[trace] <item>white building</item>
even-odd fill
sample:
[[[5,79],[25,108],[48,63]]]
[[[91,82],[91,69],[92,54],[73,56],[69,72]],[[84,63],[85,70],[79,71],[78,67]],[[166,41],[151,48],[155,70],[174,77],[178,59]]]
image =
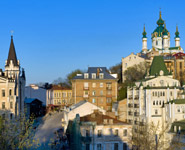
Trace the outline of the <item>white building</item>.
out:
[[[28,98],[36,98],[44,103],[42,104],[45,105],[46,105],[46,89],[43,88],[33,84],[30,85],[25,87],[25,97]]]
[[[13,36],[11,36],[11,40],[8,57],[5,64],[5,71],[0,70],[0,88],[1,92],[0,97],[0,115],[3,115],[3,117],[7,117],[11,119],[18,116],[22,113],[24,113],[24,109],[25,89],[25,85],[26,81],[25,72],[23,68],[21,72],[20,62],[17,58],[15,49],[13,41]]]
[[[172,76],[169,74],[167,69],[164,63],[162,56],[155,56],[152,63],[149,71],[147,76],[143,80],[135,82],[135,86],[132,87],[128,87],[127,94],[127,107],[128,105],[127,112],[127,120],[135,126],[139,125],[143,125],[144,123],[148,123],[152,122],[157,125],[159,123],[160,125],[164,125],[166,120],[167,121],[168,121],[166,117],[167,113],[165,110],[165,104],[170,102],[170,100],[177,99],[179,98],[180,88],[180,83],[177,79],[172,79]]]

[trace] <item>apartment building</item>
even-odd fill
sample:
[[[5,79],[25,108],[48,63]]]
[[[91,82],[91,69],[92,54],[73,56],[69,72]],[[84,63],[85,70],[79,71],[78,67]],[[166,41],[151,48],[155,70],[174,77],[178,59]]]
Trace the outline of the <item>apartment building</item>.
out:
[[[52,85],[52,88],[48,89],[46,93],[47,105],[47,106],[51,104],[54,105],[58,106],[62,106],[71,105],[72,95],[72,90],[68,88],[65,88],[59,85]]]
[[[86,100],[108,111],[111,111],[112,105],[112,103],[117,101],[117,83],[118,79],[117,78],[117,74],[112,74],[105,68],[107,67],[89,67],[87,72],[82,74],[77,74],[72,80],[72,99],[74,104],[75,104],[81,101]]]

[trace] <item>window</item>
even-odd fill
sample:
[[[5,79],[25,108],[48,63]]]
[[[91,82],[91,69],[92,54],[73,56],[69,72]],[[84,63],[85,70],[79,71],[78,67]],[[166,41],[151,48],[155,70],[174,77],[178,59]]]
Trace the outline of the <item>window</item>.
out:
[[[66,97],[66,93],[64,91],[62,94],[63,99],[64,98]]]
[[[172,90],[170,93],[171,96],[173,96]]]
[[[127,129],[124,129],[123,132],[123,136],[127,136]]]
[[[180,107],[178,105],[177,110],[177,112],[180,112]]]
[[[88,89],[88,82],[85,82],[84,85],[84,89]]]
[[[13,109],[13,102],[10,102],[10,109]]]
[[[114,150],[118,150],[118,143],[114,143]]]
[[[100,83],[100,87],[103,87],[103,83]]]
[[[102,130],[98,130],[98,137],[102,137]]]
[[[102,150],[102,149],[101,146],[102,148],[101,144],[97,144],[97,150]]]
[[[12,94],[12,90],[10,88],[9,92],[9,96],[13,95]]]
[[[96,74],[94,73],[92,73],[92,79],[96,79]]]
[[[108,90],[111,90],[112,88],[112,83],[106,83],[106,86]]]
[[[89,78],[89,74],[88,73],[84,73],[84,78],[87,79]]]
[[[92,87],[95,88],[96,87],[96,83],[92,83]]]
[[[5,97],[5,90],[3,88],[2,93],[2,97]]]
[[[11,120],[13,118],[13,114],[11,112],[10,117]]]
[[[92,102],[92,103],[96,103],[96,101],[93,97]]]
[[[103,120],[104,124],[107,124],[107,119],[105,119]]]
[[[92,95],[95,96],[96,94],[96,92],[94,91],[92,91]]]
[[[127,67],[127,63],[125,63],[125,69]]]
[[[159,105],[161,105],[161,101],[159,101]]]
[[[155,105],[155,101],[153,101],[153,105]]]
[[[154,97],[154,92],[152,92],[152,93]]]
[[[156,41],[156,45],[158,45],[158,41]]]
[[[156,108],[155,110],[155,115],[159,114],[158,113],[158,110]]]
[[[182,62],[180,62],[180,69],[182,69]]]
[[[106,101],[107,103],[111,103],[112,99],[111,101],[111,98],[107,98]]]
[[[104,79],[104,74],[102,73],[100,73],[99,77],[100,79]]]
[[[5,102],[2,102],[2,109],[5,109]]]
[[[118,129],[115,129],[114,136],[118,136]]]
[[[103,98],[101,98],[100,101],[100,103],[103,103]]]
[[[156,101],[156,105],[158,105],[158,101]]]
[[[113,119],[109,119],[109,124],[113,124]]]
[[[163,92],[163,96],[165,96],[165,92]]]
[[[100,95],[102,96],[103,95],[103,91],[100,91]]]

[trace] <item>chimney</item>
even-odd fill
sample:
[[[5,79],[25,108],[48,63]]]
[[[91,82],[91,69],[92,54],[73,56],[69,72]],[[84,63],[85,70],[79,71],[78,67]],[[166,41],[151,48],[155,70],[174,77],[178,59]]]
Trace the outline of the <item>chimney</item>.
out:
[[[101,69],[97,68],[97,77],[99,77],[100,70]]]

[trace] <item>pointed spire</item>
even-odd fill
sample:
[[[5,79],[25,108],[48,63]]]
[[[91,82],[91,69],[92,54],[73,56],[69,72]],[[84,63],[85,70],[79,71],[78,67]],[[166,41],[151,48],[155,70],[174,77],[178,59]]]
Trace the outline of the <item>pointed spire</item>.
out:
[[[9,51],[8,57],[7,61],[6,66],[9,66],[11,59],[13,62],[14,66],[18,66],[18,63],[16,54],[14,45],[13,40],[13,35],[11,35],[11,41]]]
[[[147,38],[146,35],[147,34],[145,30],[145,25],[144,23],[144,27],[142,35],[143,35],[143,38]]]
[[[176,24],[176,27],[175,38],[179,38],[179,37],[178,24],[177,26]]]
[[[157,22],[158,25],[163,25],[164,23],[164,21],[161,16],[163,15],[161,15],[161,11],[160,9],[159,18]]]

